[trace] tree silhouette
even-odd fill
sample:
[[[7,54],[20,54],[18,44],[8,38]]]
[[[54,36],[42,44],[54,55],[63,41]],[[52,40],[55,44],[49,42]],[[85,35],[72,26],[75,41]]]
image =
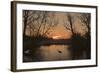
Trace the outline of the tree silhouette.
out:
[[[91,16],[91,14],[89,13],[83,13],[85,14],[81,14],[80,19],[83,24],[83,26],[86,26],[87,30],[88,30],[85,35],[85,42],[86,44],[85,45],[87,58],[90,58],[91,56],[91,35],[89,34],[91,34],[90,30],[91,30],[90,26],[91,22],[90,24]]]
[[[75,33],[74,22],[73,16],[72,18],[71,13],[66,13],[66,18],[67,18],[65,22],[64,20],[64,26],[67,30],[71,31],[72,35],[76,34]]]
[[[24,11],[23,14],[23,19],[24,17],[23,23],[24,21],[24,26],[23,31],[24,29],[23,34],[24,35],[25,35],[27,22],[28,18],[28,15],[29,11]]]
[[[68,30],[71,31],[72,35],[71,40],[71,47],[70,48],[72,49],[70,49],[72,53],[72,59],[79,59],[88,58],[89,60],[90,56],[90,20],[91,18],[89,13],[78,13],[78,15],[73,14],[75,15],[74,16],[72,15],[72,13],[66,13],[66,18],[67,18],[65,22],[64,21],[64,26],[67,30],[68,32]],[[76,31],[75,30],[79,28],[77,27],[81,28],[85,27],[84,34],[85,32],[85,35],[81,35],[81,33],[79,33]],[[79,26],[73,22],[77,21],[75,20],[81,21],[80,25],[79,23],[80,26]],[[86,33],[86,28],[88,30]],[[77,18],[74,18],[74,17],[75,16]]]
[[[47,36],[45,35],[49,34],[49,31],[52,29],[54,29],[52,28],[58,24],[57,20],[55,20],[55,13],[54,12],[42,11],[38,11],[24,10],[23,13],[23,18],[24,28],[23,35],[25,35],[26,31],[30,32],[30,36],[37,36],[41,35],[42,36]]]
[[[34,31],[35,28],[34,25],[32,25],[33,22],[39,19],[40,15],[36,15],[39,14],[37,11],[34,11],[34,12],[30,10],[23,10],[23,25],[24,23],[23,27],[24,25],[23,31],[24,29],[23,34],[25,37],[27,27],[29,27],[31,31],[29,32]]]
[[[31,57],[32,60],[36,60],[34,59],[37,58],[35,54],[38,49],[36,49],[40,47],[40,45],[38,43],[43,40],[43,41],[49,38],[48,37],[47,35],[51,33],[49,32],[52,32],[54,27],[58,24],[58,20],[55,19],[55,12],[43,11],[39,11],[35,10],[37,11],[33,10],[23,10],[23,54],[24,58],[23,56],[24,61],[28,61],[26,60],[25,59],[26,55],[27,57]]]
[[[90,23],[91,17],[89,13],[83,13],[82,15],[81,13],[80,19],[84,26],[86,26],[88,30],[89,33],[90,31]]]

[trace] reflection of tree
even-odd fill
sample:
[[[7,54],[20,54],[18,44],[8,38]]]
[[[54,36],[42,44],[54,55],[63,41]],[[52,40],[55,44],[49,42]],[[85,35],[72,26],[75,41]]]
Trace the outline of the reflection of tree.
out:
[[[48,38],[49,40],[48,35],[49,33],[50,35],[50,31],[51,33],[53,29],[58,23],[58,22],[55,18],[55,12],[41,11],[36,11],[28,10],[24,10],[23,13],[23,52],[24,58],[23,56],[24,61],[28,61],[24,59],[26,56],[31,57],[32,60],[35,60],[37,57],[35,54],[38,49],[37,48],[41,47],[39,46],[41,45],[37,44],[41,42],[41,40],[46,41]],[[25,52],[29,51],[28,52],[28,53]]]
[[[90,27],[90,23],[91,17],[89,13],[83,13],[85,14],[81,14],[80,19],[83,24],[83,26],[86,26],[87,30],[88,30],[85,35],[85,44],[86,42],[85,46],[86,45],[85,49],[86,47],[86,52],[87,58],[90,58],[91,56],[91,51],[90,53],[91,49],[91,36],[90,35],[91,31],[90,33],[91,28]]]
[[[73,14],[75,15],[73,17],[72,13],[66,13],[66,21],[64,22],[64,26],[66,29],[67,30],[71,31],[72,35],[71,39],[72,41],[71,45],[71,49],[70,49],[72,52],[73,59],[77,59],[84,58],[83,56],[82,58],[82,54],[84,56],[85,54],[85,58],[88,58],[89,59],[91,55],[90,54],[90,14],[88,13],[81,13],[79,14],[78,12],[78,15]],[[84,32],[85,34],[86,35],[81,35],[81,33],[76,33],[78,32],[74,30],[79,29],[77,27],[81,28],[81,30],[84,26],[85,28]],[[77,20],[82,22],[79,24],[81,27],[77,26],[77,24],[73,23],[76,21],[78,21]],[[86,31],[87,28],[88,31]]]
[[[58,21],[57,23],[57,20],[55,20],[55,16],[54,12],[42,11],[31,11],[25,10],[23,11],[24,25],[24,29],[23,33],[25,36],[26,31],[30,32],[30,36],[39,36],[39,35],[43,36],[47,36],[48,33],[49,35],[50,30],[54,28],[53,27],[57,25]]]

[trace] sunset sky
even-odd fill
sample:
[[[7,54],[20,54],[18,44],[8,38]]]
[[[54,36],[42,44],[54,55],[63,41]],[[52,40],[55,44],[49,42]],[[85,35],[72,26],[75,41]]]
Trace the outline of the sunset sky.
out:
[[[47,35],[48,37],[56,39],[57,38],[66,39],[70,38],[72,34],[70,30],[68,30],[64,27],[64,23],[67,22],[68,18],[67,20],[66,12],[54,12],[55,15],[54,20],[55,18],[58,22],[57,27],[56,25],[53,29],[49,29],[53,32],[51,32]],[[74,23],[72,24],[74,24],[74,28],[76,28],[74,31],[82,34],[83,35],[86,31],[87,30],[85,26],[84,27],[80,24],[82,24],[79,19],[79,18],[76,17],[80,15],[80,13],[76,13],[72,12],[74,13],[70,13],[73,18]],[[30,35],[29,32],[29,28],[27,28],[26,33],[26,35]],[[41,28],[41,30],[42,30],[42,29]]]
[[[66,30],[64,26],[63,27],[64,23],[63,22],[65,18],[66,18],[65,13],[60,13],[56,12],[56,17],[58,20],[59,21],[57,26],[55,27],[54,32],[51,33],[51,36],[61,36],[63,38],[69,38],[71,36],[71,32]]]

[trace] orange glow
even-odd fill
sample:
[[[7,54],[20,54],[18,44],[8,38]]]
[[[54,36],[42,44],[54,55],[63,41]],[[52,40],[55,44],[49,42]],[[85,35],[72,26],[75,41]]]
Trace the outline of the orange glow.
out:
[[[56,39],[61,39],[63,37],[59,36],[54,36],[51,38]]]
[[[53,34],[52,39],[68,39],[72,36],[68,35],[54,35]]]

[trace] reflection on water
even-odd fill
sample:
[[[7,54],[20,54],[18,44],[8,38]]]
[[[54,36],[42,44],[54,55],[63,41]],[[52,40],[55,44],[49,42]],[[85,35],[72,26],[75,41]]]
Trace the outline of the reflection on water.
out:
[[[29,57],[26,55],[24,55],[24,58],[23,58],[25,62],[34,61],[51,61],[64,60],[70,60],[71,58],[71,53],[69,49],[69,46],[67,45],[50,45],[46,46],[41,46],[37,48],[33,48],[37,50],[33,51],[31,51],[31,55],[33,55]],[[25,51],[25,53],[30,53],[30,48],[29,50]]]
[[[23,62],[31,62],[46,61],[53,61],[68,60],[74,60],[83,59],[87,59],[86,51],[83,49],[84,50],[80,49],[77,49],[73,48],[72,49],[70,45],[40,45],[42,46],[38,46],[31,49],[26,49],[28,50],[24,51],[23,58]]]
[[[62,45],[51,45],[49,46],[42,46],[38,49],[36,53],[37,57],[38,57],[42,60],[50,61],[51,60],[61,60],[70,59],[71,58],[70,53],[69,49],[68,51],[68,46]]]

